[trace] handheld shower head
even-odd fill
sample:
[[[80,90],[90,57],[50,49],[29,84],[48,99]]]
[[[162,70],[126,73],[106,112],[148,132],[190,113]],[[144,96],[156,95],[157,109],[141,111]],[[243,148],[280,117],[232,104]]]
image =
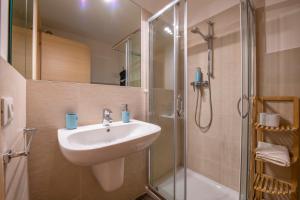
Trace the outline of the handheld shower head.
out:
[[[193,26],[191,32],[194,33],[199,33],[200,31],[198,27],[194,26],[194,28]]]
[[[203,34],[198,27],[194,26],[191,31],[192,33],[196,34],[200,34],[204,40],[208,41],[209,37]]]

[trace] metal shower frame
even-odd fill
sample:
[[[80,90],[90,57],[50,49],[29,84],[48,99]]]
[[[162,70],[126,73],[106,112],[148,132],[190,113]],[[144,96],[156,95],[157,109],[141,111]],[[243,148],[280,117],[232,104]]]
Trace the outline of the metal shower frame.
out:
[[[187,200],[187,146],[188,148],[187,141],[188,128],[187,124],[188,120],[188,90],[189,86],[188,79],[188,44],[187,40],[188,32],[188,16],[187,12],[188,2],[187,0],[174,0],[148,19],[148,27],[156,19],[165,13],[166,11],[175,6],[174,13],[174,27],[173,31],[175,36],[173,41],[174,47],[174,76],[174,102],[176,102],[177,94],[177,71],[179,62],[178,62],[179,48],[179,37],[175,37],[178,33],[178,24],[179,26],[178,9],[176,12],[176,5],[183,2],[184,4],[184,29],[183,33],[184,39],[183,38],[184,52],[184,126],[184,199]],[[255,44],[253,44],[253,38],[255,41],[255,30],[253,31],[255,27],[255,22],[251,22],[249,19],[251,14],[255,17],[255,13],[253,7],[253,0],[240,0],[241,40],[241,44],[242,60],[241,64],[242,72],[242,85],[244,86],[244,73],[248,75],[246,86],[248,91],[241,90],[241,95],[242,97],[246,91],[249,96],[255,94],[255,67],[253,62],[255,58]],[[241,117],[242,128],[241,145],[241,167],[240,190],[240,196],[239,200],[247,200],[249,187],[248,186],[249,182],[247,178],[249,174],[249,139],[250,131],[249,120],[249,115],[244,118]],[[148,150],[148,185],[146,188],[148,193],[153,197],[158,200],[162,198],[160,194],[155,191],[150,182],[151,174],[150,170],[151,166],[150,160],[151,156],[150,150]],[[174,199],[176,199],[176,151],[174,151]],[[174,125],[174,131],[173,135],[177,135],[177,117],[175,114]],[[243,108],[245,104],[242,100],[242,113],[246,112]],[[177,140],[174,136],[174,145],[177,144]],[[174,111],[176,111],[176,103],[174,103]],[[152,56],[151,51],[149,51],[149,58]],[[149,60],[149,67],[152,64],[150,58]],[[149,36],[149,44],[152,42]],[[211,69],[212,74],[211,75],[213,78],[213,69]],[[149,88],[151,84],[149,79]]]

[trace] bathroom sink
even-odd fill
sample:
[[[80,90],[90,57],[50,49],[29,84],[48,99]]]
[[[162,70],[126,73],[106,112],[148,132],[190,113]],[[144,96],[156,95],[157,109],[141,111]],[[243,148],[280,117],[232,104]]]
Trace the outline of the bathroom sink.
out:
[[[73,130],[61,129],[58,130],[58,139],[61,151],[65,158],[76,165],[87,166],[91,166],[94,174],[101,185],[106,191],[112,191],[118,188],[123,184],[124,174],[124,157],[132,153],[140,151],[150,146],[159,136],[161,128],[156,125],[136,120],[132,120],[128,123],[116,122],[111,123],[110,126],[106,126],[99,124],[84,126],[79,127]]]

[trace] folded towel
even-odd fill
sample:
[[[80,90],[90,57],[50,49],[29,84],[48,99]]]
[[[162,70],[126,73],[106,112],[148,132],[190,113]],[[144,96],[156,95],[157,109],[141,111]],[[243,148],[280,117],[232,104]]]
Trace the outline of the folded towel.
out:
[[[262,142],[258,142],[258,145],[256,149],[256,158],[261,159],[280,166],[289,167],[290,165],[290,158],[288,149],[284,146],[271,144],[269,143]]]

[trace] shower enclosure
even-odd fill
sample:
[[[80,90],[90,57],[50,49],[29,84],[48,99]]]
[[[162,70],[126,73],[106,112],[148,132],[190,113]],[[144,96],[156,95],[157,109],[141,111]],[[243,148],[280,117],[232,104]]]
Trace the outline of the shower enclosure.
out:
[[[161,126],[162,130],[160,139],[151,147],[149,159],[149,185],[153,191],[159,191],[160,195],[168,199],[175,199],[175,196],[179,196],[184,197],[184,182],[179,183],[177,179],[177,173],[183,173],[185,168],[184,151],[184,112],[183,98],[184,96],[183,73],[181,65],[183,60],[179,58],[183,53],[183,49],[182,42],[184,31],[182,24],[184,15],[182,15],[181,10],[184,9],[184,3],[179,1],[175,1],[168,5],[155,15],[149,19],[150,56],[149,83],[149,111],[148,120]]]
[[[193,21],[188,19],[188,8],[199,5],[188,5],[186,0],[174,0],[148,19],[149,31],[149,76],[148,121],[162,126],[161,135],[149,150],[148,183],[148,192],[157,199],[178,200],[212,200],[216,199],[229,200],[247,200],[248,190],[248,178],[249,168],[248,160],[250,121],[249,117],[251,108],[249,98],[254,95],[253,76],[254,72],[253,53],[255,49],[254,26],[254,13],[251,7],[251,1],[245,0],[228,6],[206,17],[192,16]],[[201,108],[196,107],[197,94],[190,83],[199,81],[210,85],[210,90],[200,87],[198,92],[201,93]],[[197,123],[210,124],[205,131],[201,130],[194,119],[196,109],[201,111],[200,118]],[[195,79],[195,75],[200,67],[203,75],[201,81]],[[212,36],[208,44],[208,36]],[[197,0],[190,2],[197,4]]]

